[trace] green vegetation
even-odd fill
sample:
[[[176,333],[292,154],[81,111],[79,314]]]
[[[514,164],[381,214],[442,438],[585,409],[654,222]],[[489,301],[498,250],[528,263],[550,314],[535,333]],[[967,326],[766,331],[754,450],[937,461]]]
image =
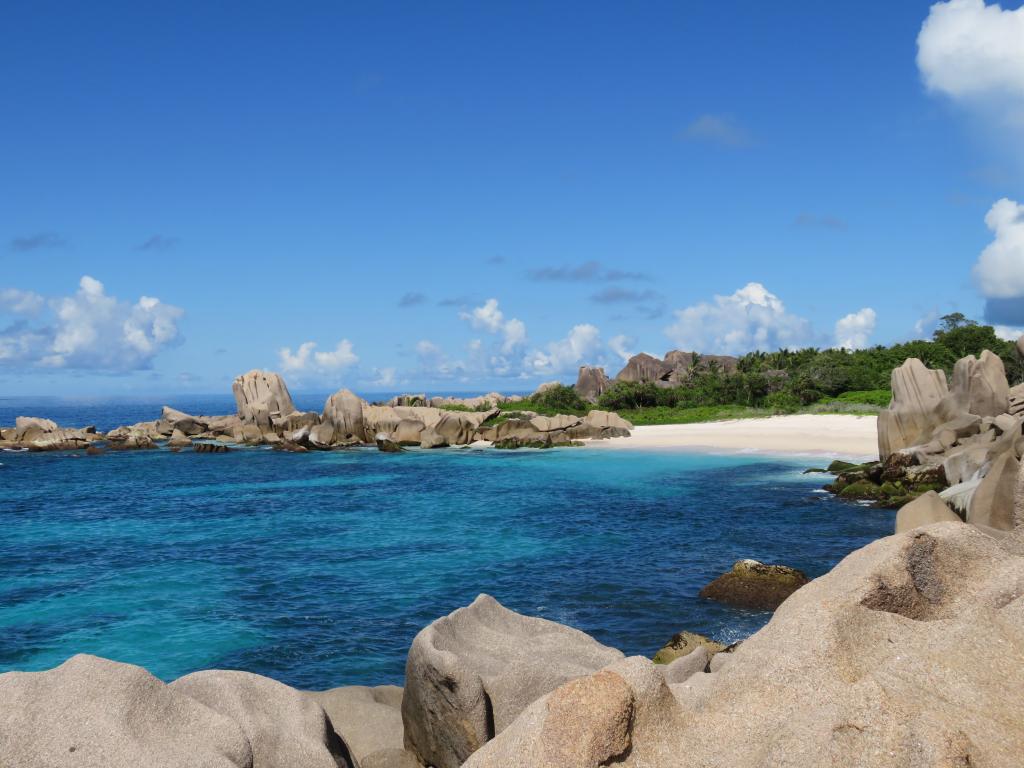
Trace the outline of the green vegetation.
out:
[[[617,382],[600,397],[596,407],[582,400],[572,386],[557,385],[522,401],[497,405],[501,413],[485,422],[489,426],[521,415],[522,410],[547,415],[565,414],[584,415],[594,407],[615,411],[636,425],[677,424],[800,413],[871,415],[890,404],[890,379],[892,370],[911,357],[917,357],[931,368],[940,368],[951,374],[955,361],[969,354],[977,355],[987,348],[1002,357],[1011,385],[1024,380],[1024,366],[1016,355],[1014,344],[997,338],[992,327],[979,324],[957,313],[943,317],[933,339],[853,351],[838,349],[781,350],[773,353],[755,352],[739,358],[735,372],[727,372],[720,364],[703,365],[698,355],[684,382],[670,387],[651,383]],[[463,405],[443,406],[452,411],[488,410],[489,404],[473,410]]]
[[[1014,345],[996,337],[992,327],[977,324],[958,313],[943,317],[931,341],[920,340],[892,346],[859,350],[827,349],[781,350],[773,353],[755,352],[739,358],[735,373],[727,373],[714,367],[691,369],[687,380],[678,386],[666,387],[651,383],[617,382],[599,398],[599,407],[624,413],[652,411],[659,414],[657,422],[639,421],[634,423],[670,423],[663,419],[688,416],[693,409],[730,406],[780,413],[812,412],[869,413],[888,405],[891,372],[908,358],[917,357],[930,367],[944,369],[948,375],[959,358],[989,349],[1002,358],[1011,384],[1024,380],[1024,367],[1016,354]]]

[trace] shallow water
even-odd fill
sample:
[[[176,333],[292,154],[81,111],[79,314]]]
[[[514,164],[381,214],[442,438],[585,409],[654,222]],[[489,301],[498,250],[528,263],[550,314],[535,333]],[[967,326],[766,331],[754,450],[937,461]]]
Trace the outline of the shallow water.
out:
[[[165,680],[208,666],[246,669],[307,689],[352,684],[402,683],[405,655],[412,638],[424,625],[487,591],[512,609],[570,624],[629,654],[651,655],[675,632],[686,628],[729,642],[746,636],[767,622],[768,614],[732,609],[696,598],[701,587],[741,557],[788,564],[818,576],[855,548],[892,531],[892,512],[852,506],[819,492],[823,476],[801,474],[808,460],[574,449],[507,452],[465,449],[382,454],[372,449],[302,454],[246,449],[219,455],[151,451],[98,456],[0,453],[3,534],[0,540],[0,671],[47,669],[80,651],[143,665]]]

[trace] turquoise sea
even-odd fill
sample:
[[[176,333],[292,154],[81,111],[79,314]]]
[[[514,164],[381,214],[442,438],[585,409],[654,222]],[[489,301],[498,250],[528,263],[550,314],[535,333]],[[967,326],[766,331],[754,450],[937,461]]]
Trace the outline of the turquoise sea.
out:
[[[573,625],[630,654],[651,655],[681,628],[729,642],[748,636],[771,617],[697,599],[699,589],[741,557],[784,563],[819,576],[854,549],[891,532],[893,513],[841,502],[819,490],[826,477],[802,474],[808,459],[660,452],[559,450],[506,452],[466,449],[382,454],[371,448],[300,455],[253,447],[219,455],[154,451],[98,455],[0,453],[0,671],[46,669],[81,651],[142,665],[165,680],[208,667],[245,669],[305,688],[402,682],[405,655],[412,638],[425,625],[487,591],[514,610]],[[146,402],[0,400],[0,424],[12,424],[16,414],[51,416],[68,425],[95,423],[101,428],[157,416],[160,405]],[[191,412],[230,412],[230,398],[201,398],[171,403]]]

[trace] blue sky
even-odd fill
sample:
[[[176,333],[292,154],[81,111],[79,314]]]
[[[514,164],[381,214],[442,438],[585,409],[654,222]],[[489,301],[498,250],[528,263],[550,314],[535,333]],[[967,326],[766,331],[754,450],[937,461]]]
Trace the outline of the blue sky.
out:
[[[613,375],[628,353],[685,348],[714,354],[760,347],[886,343],[929,334],[937,315],[954,310],[1016,328],[1024,322],[1024,99],[1024,12],[1019,5],[953,0],[932,7],[929,2],[497,3],[272,4],[6,3],[0,21],[6,33],[0,56],[0,394],[220,392],[236,374],[255,367],[282,370],[295,390],[523,390],[544,379],[573,380],[580,363],[603,363]]]

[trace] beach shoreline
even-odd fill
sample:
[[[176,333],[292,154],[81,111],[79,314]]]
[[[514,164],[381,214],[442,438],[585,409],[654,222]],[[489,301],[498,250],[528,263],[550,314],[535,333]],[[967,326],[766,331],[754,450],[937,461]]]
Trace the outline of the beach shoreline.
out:
[[[862,460],[878,460],[876,416],[823,414],[801,414],[793,415],[688,424],[640,426],[633,427],[630,438],[618,440],[591,440],[586,443],[588,448],[601,450],[700,451],[770,455],[846,458]]]

